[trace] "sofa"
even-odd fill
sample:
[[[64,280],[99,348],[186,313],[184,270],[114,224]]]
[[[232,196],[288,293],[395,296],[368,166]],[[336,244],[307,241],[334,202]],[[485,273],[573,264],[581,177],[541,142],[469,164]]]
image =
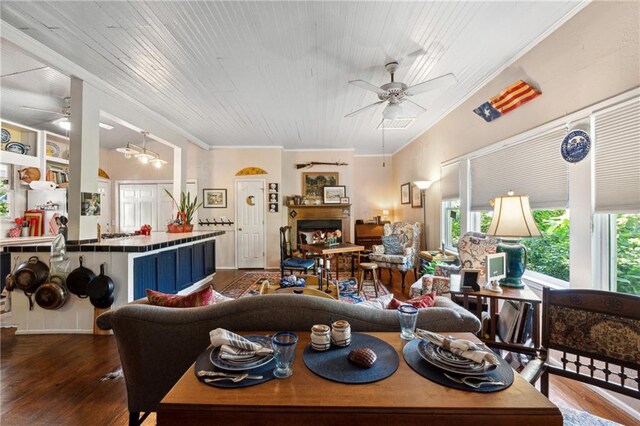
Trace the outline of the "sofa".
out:
[[[276,331],[280,330],[309,331],[314,324],[328,324],[339,319],[349,321],[353,331],[400,331],[396,311],[362,307],[324,298],[287,294],[249,297],[197,308],[169,308],[150,305],[141,299],[100,315],[97,319],[98,328],[114,331],[126,383],[131,424],[138,424],[139,413],[155,411],[159,402],[197,358],[209,345],[209,331],[219,327],[238,332],[247,331]],[[477,332],[480,328],[480,323],[474,315],[444,297],[437,297],[435,307],[419,310],[417,327],[438,332]]]

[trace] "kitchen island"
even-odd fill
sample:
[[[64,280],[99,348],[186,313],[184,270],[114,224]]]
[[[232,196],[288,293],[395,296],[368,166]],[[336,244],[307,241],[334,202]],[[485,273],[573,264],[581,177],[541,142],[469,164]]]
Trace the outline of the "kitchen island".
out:
[[[146,296],[146,289],[152,289],[167,293],[188,293],[205,283],[215,272],[216,237],[223,235],[225,231],[198,231],[188,233],[174,233],[155,232],[148,236],[133,236],[67,245],[67,256],[70,262],[64,271],[52,271],[52,273],[66,275],[79,266],[79,257],[83,256],[83,265],[98,275],[101,264],[105,264],[105,274],[114,280],[114,308]],[[15,290],[12,296],[12,315],[19,334],[66,333],[93,333],[94,309],[88,298],[82,298],[70,293],[64,306],[56,310],[46,310],[36,305],[30,312],[28,300],[21,290]],[[3,251],[10,253],[12,267],[34,256],[48,264],[51,243],[41,243],[6,246]]]

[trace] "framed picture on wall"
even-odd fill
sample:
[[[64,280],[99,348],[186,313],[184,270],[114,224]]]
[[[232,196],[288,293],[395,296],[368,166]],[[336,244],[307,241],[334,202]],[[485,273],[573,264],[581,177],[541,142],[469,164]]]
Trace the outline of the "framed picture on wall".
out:
[[[227,189],[203,189],[203,208],[227,208]]]
[[[349,204],[350,202],[350,201],[349,197],[341,197],[340,202],[340,204]]]
[[[309,199],[323,199],[323,188],[326,186],[330,187],[339,185],[339,172],[302,172],[302,196],[303,196]]]
[[[324,186],[323,189],[323,204],[341,204],[341,199],[346,197],[346,186]]]
[[[410,204],[411,199],[410,198],[410,189],[411,185],[410,183],[406,183],[401,185],[401,204]]]
[[[422,207],[422,202],[421,191],[417,186],[413,186],[412,189],[411,194],[411,204],[413,208],[418,208]]]

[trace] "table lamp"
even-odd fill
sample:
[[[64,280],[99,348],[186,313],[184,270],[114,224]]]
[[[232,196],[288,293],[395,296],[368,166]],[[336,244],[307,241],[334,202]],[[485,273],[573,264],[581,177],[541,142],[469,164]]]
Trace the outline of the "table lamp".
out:
[[[383,209],[382,212],[382,221],[384,222],[388,221],[388,217],[390,212],[387,209]]]
[[[499,196],[494,199],[494,208],[492,221],[487,232],[489,236],[501,237],[503,241],[497,247],[497,251],[506,253],[507,262],[506,269],[506,277],[499,282],[502,286],[517,288],[525,288],[521,280],[526,267],[526,248],[518,241],[522,238],[541,237],[540,232],[531,213],[528,196],[516,195],[510,190],[506,196]]]

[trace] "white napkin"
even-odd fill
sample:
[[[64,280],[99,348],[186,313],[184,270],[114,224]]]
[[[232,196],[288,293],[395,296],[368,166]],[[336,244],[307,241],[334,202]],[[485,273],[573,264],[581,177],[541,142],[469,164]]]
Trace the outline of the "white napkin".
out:
[[[273,353],[272,349],[264,347],[259,344],[250,341],[239,335],[222,328],[218,328],[210,332],[210,341],[214,347],[220,347],[220,358],[224,359],[240,361],[244,359],[250,359],[256,356],[265,356]]]
[[[418,337],[426,339],[432,343],[449,351],[456,355],[460,356],[478,363],[486,362],[497,366],[499,363],[497,356],[491,351],[484,350],[477,344],[464,339],[456,339],[452,337],[445,337],[436,333],[420,329],[416,329],[415,333]]]

